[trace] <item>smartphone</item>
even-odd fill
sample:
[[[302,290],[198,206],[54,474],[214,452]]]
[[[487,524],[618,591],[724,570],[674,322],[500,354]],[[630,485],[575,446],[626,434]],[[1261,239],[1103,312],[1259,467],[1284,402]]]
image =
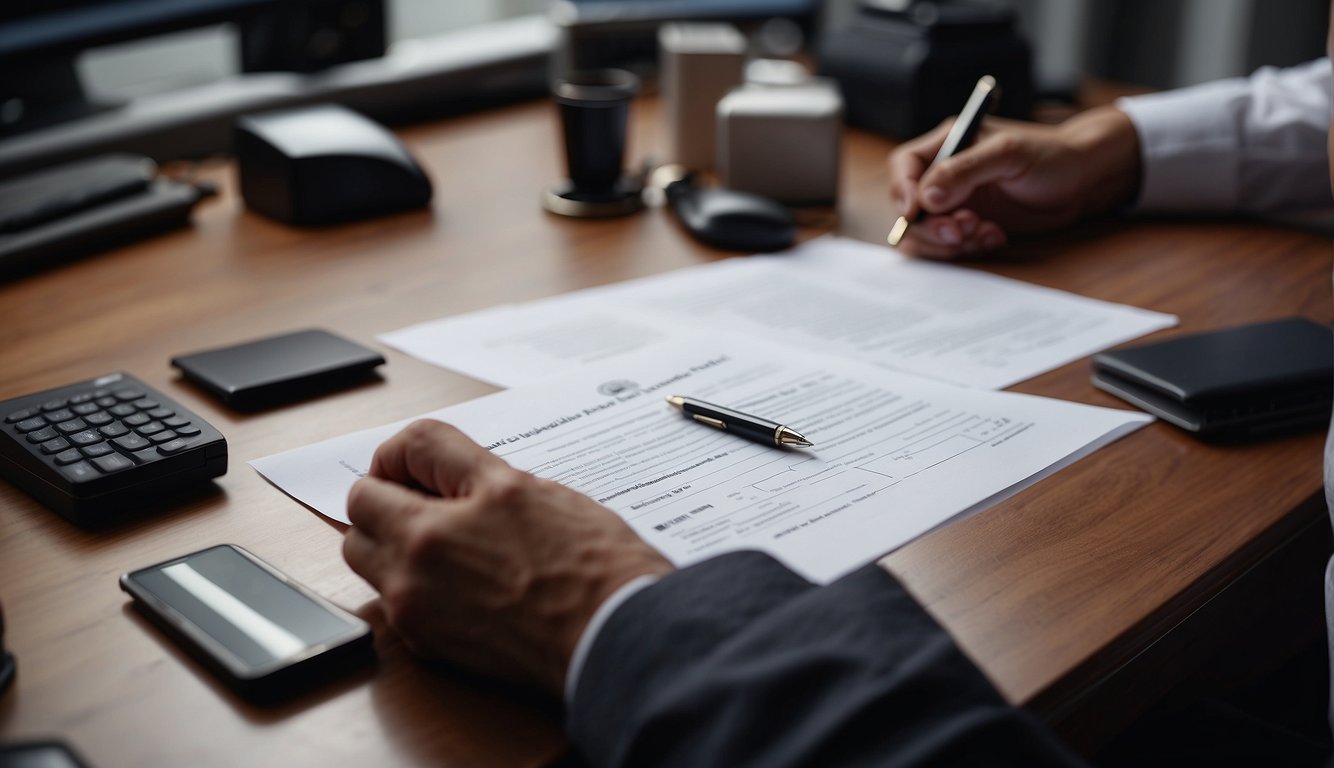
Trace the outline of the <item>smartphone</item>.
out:
[[[283,698],[340,674],[370,658],[373,638],[369,624],[327,601],[238,546],[222,544],[122,575],[120,587],[134,598],[137,608],[246,698],[268,700]]]

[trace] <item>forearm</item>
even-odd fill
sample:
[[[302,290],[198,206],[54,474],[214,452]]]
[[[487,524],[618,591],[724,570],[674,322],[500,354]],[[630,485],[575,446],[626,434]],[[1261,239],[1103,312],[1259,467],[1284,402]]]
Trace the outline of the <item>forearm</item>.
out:
[[[750,552],[718,559],[672,575],[633,598],[609,622],[594,646],[568,715],[571,736],[591,764],[599,766],[783,766],[1072,765],[1079,764],[1038,722],[1005,702],[945,633],[890,575],[872,565],[825,588],[806,584],[772,560]]]
[[[1082,203],[1078,218],[1085,218],[1131,204],[1138,194],[1141,176],[1141,151],[1139,137],[1131,120],[1124,112],[1113,107],[1100,107],[1078,114],[1059,126],[1058,134],[1081,158],[1082,169],[1081,192],[1078,196]]]

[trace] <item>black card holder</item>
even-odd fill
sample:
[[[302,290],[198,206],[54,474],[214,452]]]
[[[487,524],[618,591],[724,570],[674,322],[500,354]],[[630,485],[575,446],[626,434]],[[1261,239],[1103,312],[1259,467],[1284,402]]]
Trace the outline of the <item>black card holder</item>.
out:
[[[188,380],[213,394],[234,409],[248,411],[280,405],[375,380],[374,368],[385,363],[384,358],[375,351],[323,330],[304,330],[221,348],[174,357],[171,362]]]
[[[1325,428],[1329,423],[1334,393],[1334,332],[1328,327],[1297,317],[1213,331],[1099,353],[1092,358],[1093,385],[1202,438],[1223,441],[1255,439]]]

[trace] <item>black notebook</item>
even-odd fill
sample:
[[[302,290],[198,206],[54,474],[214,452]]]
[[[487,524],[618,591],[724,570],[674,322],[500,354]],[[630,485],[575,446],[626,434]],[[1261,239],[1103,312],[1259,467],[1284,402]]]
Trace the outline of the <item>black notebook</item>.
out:
[[[1100,353],[1092,358],[1094,385],[1184,429],[1212,439],[1247,439],[1327,427],[1334,397],[1334,331],[1304,318],[1285,319],[1224,329]]]

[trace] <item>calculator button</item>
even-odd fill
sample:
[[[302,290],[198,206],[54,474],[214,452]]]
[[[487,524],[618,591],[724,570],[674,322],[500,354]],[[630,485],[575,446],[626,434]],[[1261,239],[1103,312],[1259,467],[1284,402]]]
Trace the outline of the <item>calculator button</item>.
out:
[[[83,460],[83,456],[78,449],[71,448],[55,455],[54,459],[57,465],[64,465]]]
[[[21,421],[15,425],[15,429],[22,433],[30,432],[46,426],[47,422],[39,416],[35,418],[31,418]]]
[[[94,431],[86,430],[69,435],[67,439],[76,446],[85,446],[104,441],[103,437]]]
[[[86,429],[88,425],[81,419],[72,419],[70,420],[61,422],[56,425],[56,429],[63,433],[68,434]]]
[[[80,449],[83,455],[92,458],[105,455],[113,452],[113,448],[108,443],[103,442],[87,446]]]
[[[156,448],[162,455],[169,455],[177,453],[188,447],[188,441],[179,437],[160,445]]]
[[[107,438],[115,438],[127,434],[129,431],[127,427],[119,423],[112,423],[100,428],[98,431]]]
[[[111,396],[111,390],[107,388],[96,388],[91,393],[94,398],[104,399]]]
[[[133,453],[132,455],[137,464],[142,464],[154,461],[161,457],[155,447],[150,447]]]
[[[126,417],[135,414],[137,411],[131,404],[119,404],[109,409],[109,412],[113,415],[119,417]]]
[[[69,404],[74,405],[87,403],[93,399],[93,395],[90,393],[83,393],[73,396],[69,400]]]
[[[49,422],[56,423],[70,420],[74,418],[73,412],[64,408],[50,411],[44,416]]]
[[[6,423],[13,423],[28,420],[40,413],[40,408],[33,407],[24,409],[10,413],[6,418]]]
[[[46,454],[53,454],[58,453],[70,447],[69,441],[64,438],[58,437],[42,443],[40,446],[41,451]]]
[[[45,411],[49,411],[61,409],[67,405],[67,401],[63,399],[57,399],[55,400],[47,401],[40,406],[41,410]]]
[[[135,388],[126,388],[117,390],[112,393],[114,397],[121,401],[134,401],[144,398],[145,394],[143,391]]]
[[[136,434],[127,434],[112,441],[116,447],[126,452],[132,452],[140,450],[151,445],[150,441]]]
[[[92,459],[92,463],[100,470],[105,473],[108,473],[132,467],[135,464],[129,459],[116,453],[113,453]]]
[[[177,434],[171,430],[164,430],[151,435],[150,439],[153,443],[158,444],[163,443],[176,438]]]
[[[176,433],[181,436],[190,437],[200,434],[200,428],[191,424],[186,425],[175,428]]]
[[[135,413],[135,414],[125,417],[123,421],[126,425],[134,427],[142,426],[152,420],[146,414],[140,413]]]
[[[168,418],[174,416],[174,412],[168,408],[164,407],[158,407],[147,411],[148,415],[153,418],[159,420]]]
[[[137,427],[135,431],[144,436],[150,436],[163,431],[165,428],[160,422],[152,421]]]
[[[41,429],[27,433],[26,438],[29,443],[42,443],[56,438],[58,434],[54,428],[50,427],[46,427]]]
[[[169,418],[164,418],[162,423],[166,426],[173,429],[179,427],[185,426],[190,423],[187,419],[177,416],[172,416]]]
[[[137,408],[144,411],[155,409],[160,407],[160,403],[154,400],[148,398],[144,398],[131,403]]]
[[[109,424],[113,421],[113,417],[109,414],[104,412],[100,412],[87,415],[84,420],[90,425],[98,427]]]
[[[117,404],[118,401],[113,397],[108,396],[101,396],[94,401],[97,405],[104,408],[108,408]]]
[[[98,477],[98,473],[89,462],[77,462],[61,467],[61,472],[72,481],[79,482]]]
[[[90,402],[83,402],[72,407],[71,409],[76,415],[85,416],[99,411],[100,407],[96,403]]]

